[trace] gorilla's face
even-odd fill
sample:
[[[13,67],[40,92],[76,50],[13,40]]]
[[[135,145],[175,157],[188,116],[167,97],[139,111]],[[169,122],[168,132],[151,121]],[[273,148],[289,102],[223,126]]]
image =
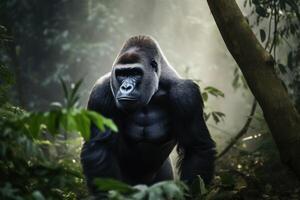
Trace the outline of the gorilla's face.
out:
[[[133,48],[120,55],[117,59],[113,68],[111,78],[111,85],[117,107],[123,110],[129,111],[133,111],[143,107],[148,104],[155,92],[157,91],[159,82],[158,67],[158,63],[154,55],[136,48]]]

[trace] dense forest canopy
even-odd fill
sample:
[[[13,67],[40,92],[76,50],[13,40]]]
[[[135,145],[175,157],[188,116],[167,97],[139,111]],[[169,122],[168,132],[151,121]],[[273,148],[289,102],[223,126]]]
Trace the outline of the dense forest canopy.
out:
[[[83,140],[89,138],[89,126],[92,121],[101,129],[106,126],[117,132],[117,128],[112,121],[98,114],[84,110],[90,90],[96,79],[110,71],[113,61],[124,41],[132,35],[144,34],[154,36],[159,42],[171,64],[183,77],[192,79],[200,86],[205,106],[205,117],[212,136],[216,140],[219,153],[216,165],[216,174],[213,184],[205,187],[201,178],[195,181],[193,188],[188,189],[186,185],[179,181],[162,182],[152,186],[140,186],[132,187],[113,180],[98,180],[98,185],[108,191],[110,199],[183,199],[190,195],[197,199],[298,199],[300,195],[299,181],[294,172],[299,174],[290,160],[299,157],[297,149],[293,149],[288,145],[278,146],[272,125],[278,124],[271,119],[281,120],[283,113],[278,113],[278,119],[267,113],[262,96],[272,94],[276,87],[271,84],[260,85],[255,81],[249,82],[249,77],[242,66],[253,61],[240,61],[237,52],[242,52],[251,59],[251,46],[255,41],[247,44],[244,35],[236,36],[236,26],[226,25],[239,10],[234,8],[232,1],[223,1],[218,8],[213,0],[203,1],[190,0],[186,1],[133,0],[115,1],[95,1],[55,0],[50,2],[33,0],[13,1],[0,1],[0,38],[1,42],[0,67],[0,170],[1,174],[0,193],[1,199],[89,199],[82,173],[79,158],[80,150]],[[272,64],[292,106],[284,115],[293,119],[290,113],[300,111],[300,35],[299,26],[300,21],[299,0],[237,0],[239,7],[246,19],[245,28],[250,27],[265,51],[272,56]],[[230,41],[238,41],[241,49],[236,50]],[[282,163],[291,154],[287,168]],[[221,16],[228,16],[228,21],[222,20]],[[282,134],[289,132],[288,126]],[[259,97],[254,91],[261,91]],[[266,105],[276,105],[272,101]],[[176,160],[176,152],[171,157]],[[299,135],[293,141],[298,141]],[[281,155],[280,161],[278,147]]]

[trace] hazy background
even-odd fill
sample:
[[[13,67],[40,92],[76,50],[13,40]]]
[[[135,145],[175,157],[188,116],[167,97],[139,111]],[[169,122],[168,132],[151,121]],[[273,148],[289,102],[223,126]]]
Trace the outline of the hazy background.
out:
[[[163,1],[135,1],[131,3],[127,1],[120,1],[114,14],[119,18],[119,24],[121,28],[117,27],[121,34],[117,39],[113,31],[102,37],[100,34],[95,41],[110,43],[111,54],[106,57],[99,57],[94,60],[95,65],[89,66],[83,66],[86,83],[85,88],[91,88],[93,81],[111,69],[111,65],[120,48],[125,40],[134,35],[144,34],[153,36],[157,40],[170,63],[179,73],[182,77],[201,80],[200,86],[202,88],[206,86],[213,86],[219,89],[225,93],[225,98],[218,98],[210,97],[206,105],[207,109],[218,110],[225,113],[226,117],[224,121],[217,124],[211,119],[208,122],[209,128],[219,147],[233,135],[235,135],[242,126],[249,112],[252,98],[248,90],[240,89],[236,90],[232,85],[234,78],[233,70],[237,67],[235,62],[226,48],[213,19],[206,1],[191,0],[183,1],[178,0],[176,1],[167,0]],[[96,12],[104,7],[91,6],[90,12]],[[80,29],[80,27],[74,27],[74,31]],[[102,20],[98,19],[100,25]]]
[[[211,114],[207,124],[220,152],[224,147],[240,130],[248,119],[252,120],[249,127],[227,152],[216,161],[216,171],[213,185],[209,190],[221,199],[262,199],[300,199],[300,184],[295,175],[281,162],[276,145],[259,108],[255,110],[255,115],[248,117],[253,103],[253,98],[235,62],[226,48],[205,0],[64,0],[43,1],[39,0],[1,0],[0,5],[0,130],[5,134],[0,134],[0,145],[1,153],[0,172],[4,181],[0,182],[0,196],[18,199],[24,195],[30,199],[39,192],[47,197],[55,199],[81,199],[88,196],[80,164],[80,155],[83,139],[76,133],[61,130],[59,135],[53,137],[46,133],[38,140],[25,136],[26,130],[15,130],[15,123],[8,127],[1,120],[7,118],[7,112],[20,115],[15,113],[20,108],[31,113],[38,110],[45,114],[51,109],[50,103],[65,101],[60,78],[64,79],[68,87],[83,78],[84,80],[79,92],[81,96],[80,105],[85,107],[91,89],[98,78],[110,71],[113,62],[124,42],[131,36],[143,34],[153,36],[159,43],[168,60],[182,77],[193,79],[200,85],[205,102],[205,114]],[[258,39],[274,57],[276,73],[280,76],[299,112],[300,111],[300,0],[236,0]],[[40,122],[36,120],[35,115],[31,115],[32,127],[39,128]],[[39,144],[41,156],[36,156],[37,148],[30,148],[30,144]],[[209,93],[208,86],[213,88],[207,99],[205,94]],[[47,160],[46,168],[41,168]],[[226,116],[221,120],[222,112]]]
[[[124,42],[131,36],[143,34],[150,35],[156,38],[169,61],[182,77],[201,81],[199,87],[213,86],[225,93],[225,98],[216,98],[210,95],[206,105],[206,112],[219,111],[226,114],[225,120],[216,124],[211,118],[208,122],[209,129],[219,148],[242,127],[250,111],[252,96],[243,86],[242,78],[235,79],[239,73],[235,62],[226,48],[213,19],[206,1],[196,0],[151,0],[98,1],[94,0],[81,1],[71,0],[56,0],[52,2],[28,1],[22,1],[22,3],[15,1],[1,2],[6,9],[2,14],[3,23],[15,37],[15,42],[12,48],[17,49],[8,55],[3,54],[1,59],[10,64],[15,71],[17,80],[15,96],[23,107],[32,109],[47,109],[50,102],[62,100],[62,94],[59,77],[74,82],[84,77],[84,83],[81,89],[82,104],[86,105],[89,92],[96,80],[104,74],[110,71],[113,62]],[[245,8],[240,6],[245,14],[249,13],[250,7]],[[239,5],[243,4],[244,0],[239,0]],[[234,82],[241,87],[233,87]]]

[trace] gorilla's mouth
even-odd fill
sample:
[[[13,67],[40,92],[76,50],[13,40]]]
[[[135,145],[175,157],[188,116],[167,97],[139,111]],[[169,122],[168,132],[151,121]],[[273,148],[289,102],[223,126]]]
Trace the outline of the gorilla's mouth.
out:
[[[126,109],[132,109],[134,106],[135,108],[138,103],[138,99],[134,97],[126,96],[124,96],[122,97],[117,98],[117,105],[118,105],[123,108]]]
[[[120,97],[118,98],[117,99],[117,103],[116,101],[117,107],[118,107],[122,109],[123,110],[125,110],[129,111],[134,110],[138,107],[139,101],[137,98],[131,97]]]
[[[139,99],[133,97],[129,97],[127,96],[125,97],[121,97],[117,98],[118,101],[123,102],[123,101],[126,102],[135,102]]]

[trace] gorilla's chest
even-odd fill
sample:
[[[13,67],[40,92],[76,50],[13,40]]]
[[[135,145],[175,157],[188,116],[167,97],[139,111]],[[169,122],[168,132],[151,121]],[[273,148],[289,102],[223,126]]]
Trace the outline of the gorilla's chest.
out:
[[[160,106],[156,105],[150,105],[140,110],[135,112],[128,115],[127,116],[126,122],[123,127],[124,128],[122,131],[127,138],[135,142],[140,142],[159,143],[167,141],[170,136],[170,115],[167,110]]]

